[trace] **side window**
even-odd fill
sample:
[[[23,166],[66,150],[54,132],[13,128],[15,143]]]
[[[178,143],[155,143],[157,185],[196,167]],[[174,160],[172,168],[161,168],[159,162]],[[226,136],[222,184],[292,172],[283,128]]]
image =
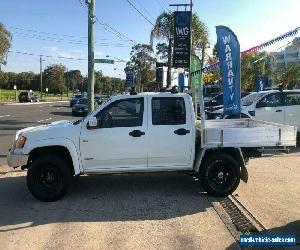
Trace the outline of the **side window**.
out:
[[[300,105],[300,93],[286,93],[285,96],[285,106]]]
[[[282,106],[282,99],[281,101],[282,94],[280,93],[273,93],[264,97],[257,103],[256,108],[269,107],[275,107]]]
[[[186,113],[184,99],[181,97],[156,97],[152,98],[152,124],[155,125],[174,125],[185,124],[186,122]]]
[[[101,125],[101,128],[124,127],[131,127],[142,126],[143,122],[144,102],[144,98],[131,98],[133,99],[128,99],[116,101],[112,103],[99,112],[96,116],[98,120]]]

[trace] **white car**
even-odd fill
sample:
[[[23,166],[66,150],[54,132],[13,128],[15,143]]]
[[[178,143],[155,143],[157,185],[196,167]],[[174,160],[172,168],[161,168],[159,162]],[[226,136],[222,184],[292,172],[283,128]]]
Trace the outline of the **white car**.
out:
[[[282,91],[276,90],[271,90],[269,91],[262,91],[257,93],[253,93],[241,99],[241,108],[242,118],[250,118],[282,124],[290,125],[298,127],[298,132],[300,132],[300,90],[286,90]],[[213,112],[215,118],[223,118],[223,109],[220,109]],[[236,118],[229,116],[225,116],[224,119],[232,118]]]

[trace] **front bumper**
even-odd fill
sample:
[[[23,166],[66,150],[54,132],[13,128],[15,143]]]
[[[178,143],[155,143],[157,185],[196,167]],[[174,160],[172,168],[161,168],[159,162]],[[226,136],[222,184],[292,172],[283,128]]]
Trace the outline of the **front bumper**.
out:
[[[27,165],[28,160],[29,156],[30,155],[18,154],[14,154],[10,151],[7,156],[7,162],[9,166],[15,168],[21,166]]]

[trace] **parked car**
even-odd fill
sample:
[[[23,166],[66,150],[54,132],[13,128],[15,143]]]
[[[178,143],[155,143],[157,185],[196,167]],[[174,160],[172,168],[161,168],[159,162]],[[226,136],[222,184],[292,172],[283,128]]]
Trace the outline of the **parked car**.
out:
[[[296,140],[293,136],[295,127],[277,124],[268,124],[250,119],[246,122],[236,122],[236,120],[215,120],[207,121],[208,125],[203,131],[200,124],[196,122],[191,95],[183,93],[174,93],[145,93],[134,95],[113,96],[110,100],[97,108],[85,118],[77,121],[62,121],[36,127],[27,128],[17,132],[10,151],[7,157],[8,165],[13,168],[20,166],[27,170],[27,186],[32,195],[41,201],[55,201],[64,196],[71,186],[73,176],[84,174],[106,174],[140,172],[168,172],[173,171],[186,173],[187,171],[197,176],[204,189],[208,194],[218,196],[226,196],[234,191],[240,183],[240,179],[247,181],[248,175],[245,163],[249,157],[260,157],[257,148],[268,146],[276,147],[280,141],[282,146],[296,146]]]
[[[20,93],[18,97],[20,103],[25,102],[38,102],[39,100],[38,101],[38,96],[33,92],[28,91],[24,91]]]
[[[300,90],[286,90],[282,91],[276,90],[271,90],[269,91],[263,91],[250,95],[242,100],[242,104],[241,108],[242,118],[253,118],[253,119],[266,121],[289,125],[296,126],[300,133]],[[214,111],[215,115],[215,119],[217,113],[222,114],[224,109]],[[224,118],[237,118],[235,117],[225,116]]]
[[[207,119],[213,119],[211,116],[211,112],[215,111],[213,110],[219,110],[217,109],[223,108],[223,93],[220,94],[212,98],[204,103],[206,116]],[[242,92],[241,93],[241,98],[242,98],[250,94],[250,92],[244,91]],[[198,113],[200,113],[200,107],[198,104]]]
[[[80,98],[86,97],[86,95],[81,93],[79,94],[75,94],[72,98],[71,96],[70,103],[70,107],[73,107],[77,102]]]
[[[101,96],[97,95],[95,95],[94,100],[95,98],[95,102],[97,105],[101,105],[103,102],[103,98],[102,100]]]
[[[75,116],[86,116],[88,112],[88,99],[84,97],[85,98],[80,98],[72,108],[72,115]]]

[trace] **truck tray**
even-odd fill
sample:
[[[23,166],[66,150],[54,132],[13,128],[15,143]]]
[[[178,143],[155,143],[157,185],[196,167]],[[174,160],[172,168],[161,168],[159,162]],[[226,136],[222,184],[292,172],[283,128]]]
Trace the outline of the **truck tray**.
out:
[[[247,147],[263,147],[296,146],[297,128],[292,126],[261,121],[250,119],[222,119],[218,120],[205,120],[205,127],[203,133],[203,147]]]

